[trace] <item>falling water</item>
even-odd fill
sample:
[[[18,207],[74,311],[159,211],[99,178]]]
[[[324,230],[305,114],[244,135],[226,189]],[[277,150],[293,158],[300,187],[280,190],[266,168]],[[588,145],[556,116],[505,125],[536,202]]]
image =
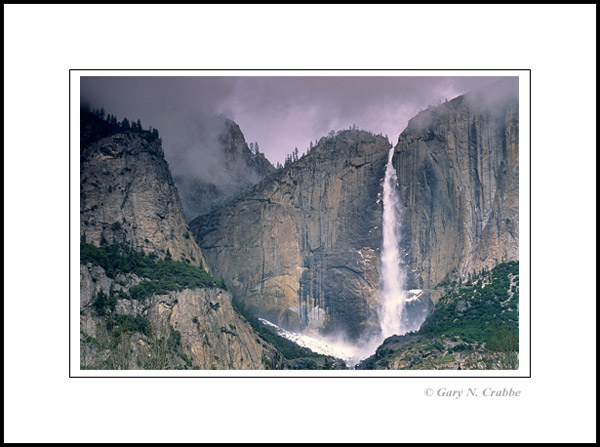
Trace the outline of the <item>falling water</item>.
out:
[[[392,147],[389,152],[385,175],[383,191],[383,246],[381,258],[381,275],[382,289],[380,317],[381,334],[383,338],[396,334],[403,335],[406,331],[403,327],[401,318],[406,300],[406,294],[404,290],[404,274],[401,264],[399,244],[400,240],[400,205],[397,187],[398,180],[392,161],[394,151]]]
[[[276,328],[279,335],[313,351],[343,359],[348,367],[353,368],[359,361],[372,355],[385,338],[395,334],[402,335],[408,331],[417,329],[422,321],[417,324],[403,322],[403,313],[406,304],[418,299],[421,290],[405,290],[405,277],[400,255],[400,204],[398,192],[398,180],[392,161],[394,150],[392,147],[389,152],[384,181],[383,194],[383,241],[380,276],[381,286],[381,306],[379,312],[380,332],[359,340],[358,344],[349,343],[342,338],[326,337],[301,333],[296,333],[285,330],[266,320],[259,319],[265,324]]]

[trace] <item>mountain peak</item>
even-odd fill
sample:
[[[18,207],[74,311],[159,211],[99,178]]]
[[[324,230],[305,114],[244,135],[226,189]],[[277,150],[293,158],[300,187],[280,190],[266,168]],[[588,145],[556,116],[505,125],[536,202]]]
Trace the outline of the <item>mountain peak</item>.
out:
[[[199,132],[198,140],[193,142],[194,150],[182,151],[182,156],[176,159],[172,165],[175,182],[179,189],[186,217],[190,220],[200,215],[205,214],[233,199],[271,173],[275,171],[274,167],[258,149],[258,143],[250,143],[255,150],[251,150],[238,124],[231,120],[226,118],[218,124],[211,121],[210,127]]]

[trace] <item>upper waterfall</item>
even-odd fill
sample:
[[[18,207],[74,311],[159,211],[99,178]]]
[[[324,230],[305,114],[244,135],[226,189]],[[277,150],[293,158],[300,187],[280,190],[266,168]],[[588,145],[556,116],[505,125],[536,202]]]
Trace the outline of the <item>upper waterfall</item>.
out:
[[[405,281],[405,276],[401,261],[399,244],[401,236],[400,203],[397,189],[398,185],[397,174],[392,162],[394,151],[393,147],[389,152],[386,168],[383,189],[383,220],[382,224],[383,236],[383,242],[381,260],[381,309],[379,317],[382,335],[384,339],[395,334],[403,335],[407,330],[402,327],[402,313],[406,302]]]

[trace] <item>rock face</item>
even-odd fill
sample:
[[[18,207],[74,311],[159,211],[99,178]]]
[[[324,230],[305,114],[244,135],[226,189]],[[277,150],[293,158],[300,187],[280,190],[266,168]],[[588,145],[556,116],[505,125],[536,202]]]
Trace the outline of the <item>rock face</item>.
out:
[[[402,219],[403,248],[406,256],[411,288],[431,289],[449,273],[463,279],[469,272],[492,267],[498,263],[518,259],[519,215],[519,138],[518,84],[512,81],[504,81],[487,89],[472,92],[436,107],[432,107],[414,117],[400,136],[395,149],[394,161],[400,186],[400,198],[404,209]]]
[[[173,170],[174,180],[180,190],[185,214],[189,220],[218,208],[237,196],[275,170],[272,164],[260,153],[250,150],[238,125],[231,120],[215,117],[205,119],[203,132],[198,132],[192,149],[173,157]]]
[[[349,130],[321,140],[312,151],[298,161],[268,177],[236,201],[190,223],[209,264],[255,314],[288,329],[311,329],[325,331],[342,331],[355,338],[377,326],[378,252],[381,239],[381,205],[379,197],[387,152],[391,146],[385,138],[361,131]]]
[[[169,252],[175,260],[189,260],[193,265],[206,266],[199,248],[194,240],[186,223],[178,193],[165,160],[160,140],[149,132],[141,131],[121,131],[114,129],[112,134],[91,142],[80,149],[80,233],[87,242],[98,245],[102,242],[126,242],[147,253],[154,253],[163,259]],[[90,130],[83,127],[82,134]],[[87,123],[94,121],[88,117]],[[91,125],[92,133],[96,126]]]
[[[81,326],[81,367],[96,369],[191,369],[258,369],[282,367],[282,358],[274,348],[256,335],[250,324],[233,309],[231,293],[217,288],[193,288],[152,295],[143,299],[133,299],[127,292],[145,279],[132,274],[108,275],[103,267],[87,262],[81,264],[80,290]],[[164,158],[160,140],[149,132],[113,129],[103,121],[98,128],[94,119],[82,112],[82,144],[80,166],[81,233],[82,241],[97,247],[115,243],[132,246],[135,250],[160,259],[170,255],[172,259],[201,267],[206,266],[202,253],[190,232],[167,164]],[[99,299],[104,293],[106,303],[99,306]]]
[[[98,369],[276,369],[283,368],[283,359],[270,345],[257,337],[250,324],[233,310],[231,293],[221,289],[213,288],[197,288],[171,292],[165,295],[155,295],[143,300],[117,299],[112,317],[126,317],[138,318],[148,323],[149,330],[125,333],[117,337],[109,330],[105,320],[93,312],[93,299],[100,290],[108,294],[118,291],[127,291],[130,286],[140,282],[139,278],[129,275],[121,275],[114,279],[108,278],[101,267],[87,264],[81,266],[81,307],[82,313],[80,324],[82,338],[81,361],[83,367]]]
[[[255,314],[291,330],[343,331],[354,339],[378,330],[378,301],[382,206],[380,196],[389,143],[385,139],[360,131],[344,131],[333,137],[323,138],[315,149],[295,163],[269,176],[238,199],[189,223],[210,267],[230,285],[233,291]],[[513,81],[507,81],[428,109],[412,119],[395,147],[393,161],[398,176],[400,200],[403,207],[401,222],[401,242],[408,282],[407,287],[420,293],[420,302],[408,303],[409,318],[420,323],[426,317],[431,301],[438,298],[433,287],[448,275],[463,278],[470,272],[518,258],[518,87]]]

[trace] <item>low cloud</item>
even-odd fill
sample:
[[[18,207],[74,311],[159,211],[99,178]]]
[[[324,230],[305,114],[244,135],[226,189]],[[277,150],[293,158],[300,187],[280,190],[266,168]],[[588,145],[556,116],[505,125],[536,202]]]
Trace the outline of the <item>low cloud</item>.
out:
[[[240,127],[247,141],[257,141],[262,151],[273,164],[284,161],[286,156],[297,146],[302,153],[314,141],[325,135],[331,130],[341,130],[356,124],[360,128],[385,135],[394,143],[411,118],[420,110],[501,79],[497,77],[458,76],[454,77],[364,76],[329,77],[311,76],[206,77],[202,76],[176,77],[81,77],[81,101],[88,101],[92,107],[102,107],[109,113],[141,120],[145,128],[150,125],[160,130],[167,159],[175,169],[207,169],[207,163],[195,159],[199,151],[204,151],[199,142],[214,139],[212,134],[215,116],[221,115],[234,120]],[[210,150],[206,157],[212,157]]]

